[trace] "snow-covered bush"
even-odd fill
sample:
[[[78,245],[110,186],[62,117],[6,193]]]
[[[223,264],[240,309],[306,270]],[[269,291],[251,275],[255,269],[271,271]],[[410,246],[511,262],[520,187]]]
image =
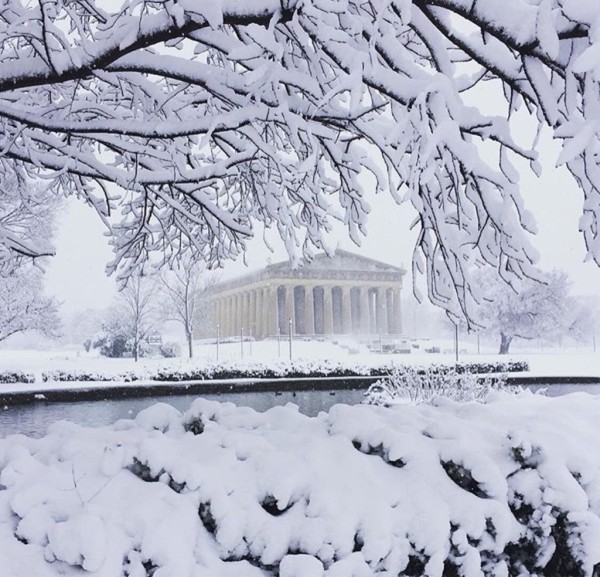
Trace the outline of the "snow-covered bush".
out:
[[[597,577],[600,567],[600,398],[582,393],[555,398],[497,392],[484,403],[462,404],[443,399],[431,405],[407,405],[391,408],[338,405],[314,418],[300,414],[293,405],[273,408],[264,413],[199,399],[183,414],[166,404],[154,405],[130,420],[97,430],[64,422],[55,424],[45,438],[10,437],[0,440],[0,574],[15,577],[91,576],[264,577]]]
[[[111,318],[103,323],[101,331],[92,339],[88,348],[98,349],[100,355],[110,358],[120,358],[131,352],[131,348],[128,344],[130,336],[126,326],[115,314]]]
[[[178,343],[174,342],[168,342],[160,345],[159,350],[160,355],[165,358],[173,358],[181,356],[181,349]]]
[[[446,367],[433,365],[425,369],[411,366],[401,367],[393,367],[389,375],[371,385],[367,392],[365,403],[370,404],[388,406],[398,402],[404,402],[409,401],[415,403],[429,402],[438,397],[445,397],[459,402],[482,401],[492,392],[506,387],[505,380],[502,376],[493,376],[481,377],[476,374],[463,370],[459,372],[456,367]]]

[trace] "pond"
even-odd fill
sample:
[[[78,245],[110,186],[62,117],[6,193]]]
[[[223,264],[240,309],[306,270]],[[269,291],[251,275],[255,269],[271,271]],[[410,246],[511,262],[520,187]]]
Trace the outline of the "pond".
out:
[[[123,398],[75,402],[49,402],[39,401],[29,404],[6,405],[0,409],[0,437],[18,433],[39,437],[45,434],[49,425],[57,421],[66,420],[88,426],[102,426],[111,424],[120,419],[134,417],[142,410],[158,402],[165,402],[182,411],[187,410],[193,401],[200,397],[222,402],[231,401],[238,405],[251,407],[262,412],[274,406],[295,403],[301,412],[310,416],[315,416],[321,411],[326,411],[337,403],[354,404],[360,403],[364,397],[364,390],[345,390],[306,390],[295,392],[247,392],[220,394],[193,394],[157,396],[140,398]]]
[[[0,437],[18,433],[36,437],[43,436],[51,424],[57,421],[66,420],[88,426],[103,426],[111,424],[120,419],[135,417],[140,411],[158,402],[168,403],[184,412],[195,399],[201,397],[222,402],[229,401],[241,406],[248,406],[260,411],[264,411],[274,406],[292,403],[298,405],[300,411],[309,416],[315,416],[321,411],[328,411],[334,404],[358,404],[364,399],[364,389],[332,389],[325,390],[310,390],[277,392],[246,392],[215,394],[190,394],[157,396],[138,398],[110,398],[99,400],[72,402],[52,402],[38,401],[28,404],[10,404],[0,408]],[[532,390],[546,389],[548,396],[558,396],[570,393],[583,391],[596,395],[600,394],[600,383],[570,383],[566,384],[539,385],[526,385]]]

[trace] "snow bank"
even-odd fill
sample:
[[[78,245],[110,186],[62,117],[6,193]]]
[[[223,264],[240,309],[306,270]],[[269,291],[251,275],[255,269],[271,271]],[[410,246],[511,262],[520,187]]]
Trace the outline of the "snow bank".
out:
[[[12,577],[76,575],[147,577],[365,577],[375,575],[479,576],[532,575],[591,576],[600,559],[600,399],[581,393],[553,399],[526,393],[516,396],[497,393],[484,404],[460,404],[441,399],[436,405],[381,407],[338,405],[314,418],[305,417],[292,404],[263,412],[198,399],[184,415],[169,405],[158,404],[140,413],[134,421],[120,421],[108,428],[91,429],[64,422],[55,424],[42,440],[13,435],[0,441],[0,574]]]

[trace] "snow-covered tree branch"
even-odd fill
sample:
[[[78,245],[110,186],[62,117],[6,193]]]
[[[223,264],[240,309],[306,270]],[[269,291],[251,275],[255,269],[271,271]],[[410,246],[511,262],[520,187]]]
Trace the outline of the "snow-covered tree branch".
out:
[[[59,203],[59,199],[48,195],[42,186],[37,186],[28,179],[21,179],[18,174],[14,174],[0,157],[0,276],[8,276],[13,273],[16,266],[40,257],[54,255],[54,250],[50,241],[53,232],[54,216]]]
[[[57,337],[60,326],[60,321],[58,317],[58,304],[55,299],[43,296],[42,273],[34,267],[24,267],[12,272],[9,277],[0,277],[0,342],[15,334],[33,330],[38,331],[44,335],[51,337]]]
[[[581,227],[591,256],[600,263],[600,172],[597,166],[600,63],[600,5],[591,0],[297,0],[215,1],[127,0],[115,11],[95,0],[77,0],[33,3],[8,0],[0,9],[0,156],[18,174],[48,179],[55,192],[82,195],[110,227],[116,257],[110,268],[124,274],[142,266],[150,252],[161,252],[166,262],[192,251],[212,266],[243,251],[257,223],[277,227],[291,255],[309,255],[324,246],[324,236],[336,218],[345,223],[352,238],[359,243],[373,190],[386,190],[415,206],[419,231],[413,270],[426,275],[431,299],[458,314],[468,312],[476,287],[469,274],[475,263],[488,262],[510,283],[533,273],[534,254],[527,237],[536,228],[521,199],[515,160],[520,158],[539,171],[535,147],[515,142],[511,128],[519,107],[565,143],[559,162],[568,165],[586,197]],[[495,115],[471,106],[472,95],[491,82],[505,98],[505,114]]]

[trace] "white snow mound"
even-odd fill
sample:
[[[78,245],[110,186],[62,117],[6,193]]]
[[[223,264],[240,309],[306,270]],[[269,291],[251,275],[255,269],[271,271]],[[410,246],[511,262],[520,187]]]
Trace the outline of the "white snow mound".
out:
[[[433,405],[382,407],[338,405],[314,418],[301,415],[293,404],[264,412],[198,399],[184,415],[165,404],[150,408],[135,419],[97,430],[58,422],[42,440],[17,435],[0,440],[0,575],[10,577],[91,575],[101,577],[285,577],[454,576],[567,575],[573,577],[598,575],[600,566],[600,398],[581,393],[553,399],[525,393],[516,396],[496,393],[486,403],[459,404],[445,400]]]

